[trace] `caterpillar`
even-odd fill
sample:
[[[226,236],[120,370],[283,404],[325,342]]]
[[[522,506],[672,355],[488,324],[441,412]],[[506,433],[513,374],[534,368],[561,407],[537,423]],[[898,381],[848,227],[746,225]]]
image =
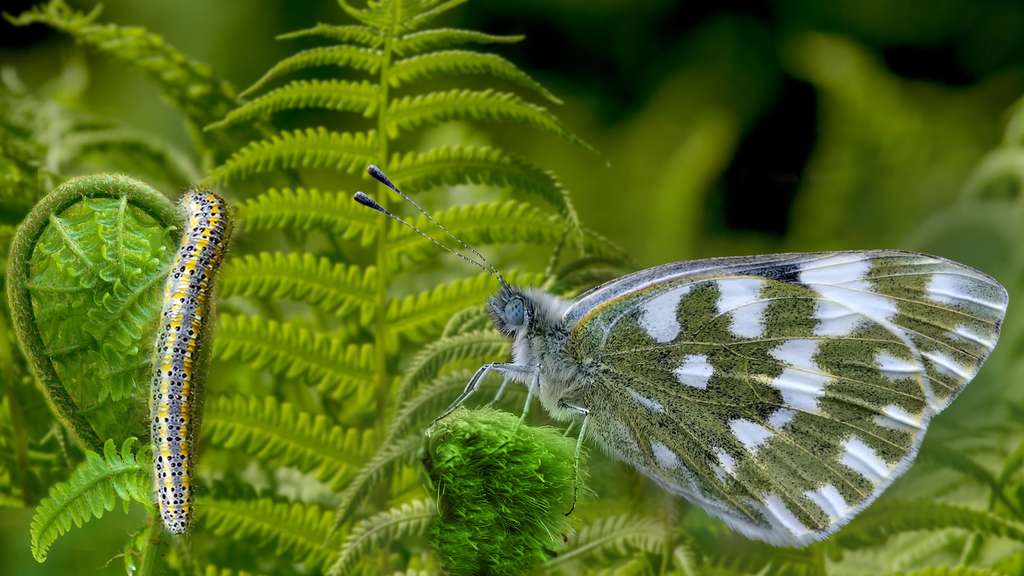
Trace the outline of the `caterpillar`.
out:
[[[181,242],[165,285],[163,305],[155,348],[154,373],[151,385],[152,400],[151,431],[154,459],[154,480],[158,506],[164,526],[174,535],[188,531],[192,510],[192,479],[195,443],[199,417],[198,410],[204,335],[212,307],[211,293],[215,274],[223,258],[230,230],[225,201],[220,197],[207,191],[189,190],[183,197],[182,204],[186,225]]]

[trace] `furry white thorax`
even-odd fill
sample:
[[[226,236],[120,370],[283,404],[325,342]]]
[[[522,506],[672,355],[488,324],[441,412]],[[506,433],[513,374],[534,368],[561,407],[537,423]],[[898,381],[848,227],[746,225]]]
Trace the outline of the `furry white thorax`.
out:
[[[528,304],[529,315],[525,328],[516,331],[513,337],[513,364],[533,371],[540,370],[540,384],[535,393],[548,413],[556,419],[564,421],[576,416],[577,412],[560,407],[559,401],[568,389],[578,382],[576,376],[578,368],[563,351],[570,332],[562,316],[572,303],[538,289],[526,289],[522,293]],[[514,378],[528,387],[533,379],[524,371],[523,375],[518,375]]]

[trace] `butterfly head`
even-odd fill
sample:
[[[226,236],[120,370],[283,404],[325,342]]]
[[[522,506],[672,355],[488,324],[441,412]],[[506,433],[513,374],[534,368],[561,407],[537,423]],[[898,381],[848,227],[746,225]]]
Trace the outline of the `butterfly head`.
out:
[[[496,329],[502,334],[510,335],[520,332],[527,327],[532,314],[532,310],[526,295],[518,289],[510,286],[504,286],[498,293],[491,297],[488,303],[488,309],[491,315]]]

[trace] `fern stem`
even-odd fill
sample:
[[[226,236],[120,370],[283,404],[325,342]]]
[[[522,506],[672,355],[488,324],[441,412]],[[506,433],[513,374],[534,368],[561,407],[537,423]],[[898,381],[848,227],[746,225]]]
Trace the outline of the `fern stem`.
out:
[[[391,220],[384,218],[378,218],[376,239],[376,261],[378,276],[375,297],[375,391],[377,420],[374,428],[382,435],[388,423],[386,415],[389,402],[391,384],[388,373],[387,358],[387,321],[388,297],[387,292],[390,281],[386,260],[388,256],[387,237],[387,229]],[[385,36],[380,71],[377,113],[378,127],[377,161],[383,170],[388,170],[389,143],[390,138],[386,130],[388,124],[389,92],[389,74],[392,60],[397,16],[393,11],[389,30]],[[378,185],[379,194],[377,200],[387,208],[389,191],[384,185]]]
[[[14,446],[15,458],[17,465],[15,472],[21,485],[22,500],[26,507],[32,506],[34,499],[29,478],[30,472],[28,457],[27,436],[25,430],[24,418],[14,387],[24,382],[19,378],[10,380],[8,384],[8,405],[12,430],[12,442]]]
[[[166,538],[164,538],[164,532],[162,523],[159,516],[159,512],[154,511],[149,514],[140,565],[136,576],[153,576],[156,572],[156,567],[166,545]]]

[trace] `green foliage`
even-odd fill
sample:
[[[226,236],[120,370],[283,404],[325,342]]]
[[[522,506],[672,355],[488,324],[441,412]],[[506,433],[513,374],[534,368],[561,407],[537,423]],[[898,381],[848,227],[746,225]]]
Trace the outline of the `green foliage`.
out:
[[[126,505],[133,501],[152,507],[151,494],[150,456],[146,449],[138,450],[134,437],[124,440],[119,452],[113,440],[107,440],[103,447],[103,455],[87,450],[84,462],[75,469],[67,481],[54,485],[47,496],[35,510],[31,526],[32,552],[37,561],[44,562],[49,549],[58,538],[69,531],[73,524],[78,527],[94,518],[99,518],[113,509],[119,499]]]
[[[141,433],[141,411],[146,407],[137,401],[149,379],[151,349],[161,304],[162,284],[176,245],[173,229],[179,218],[171,203],[147,185],[124,176],[100,176],[72,179],[41,201],[22,223],[13,242],[8,267],[8,295],[15,332],[52,406],[81,442],[98,450],[101,438],[123,438]]]
[[[489,409],[461,410],[435,424],[428,433],[427,454],[424,461],[435,492],[438,496],[439,519],[430,536],[440,555],[446,573],[457,575],[488,574],[502,575],[521,574],[543,563],[552,551],[560,547],[569,530],[568,512],[574,504],[577,482],[574,465],[575,441],[554,429],[519,426],[517,416]]]
[[[339,576],[351,573],[361,557],[374,548],[408,536],[415,536],[424,534],[437,515],[433,500],[422,499],[409,502],[367,518],[354,525],[351,532],[345,541],[340,555],[327,573],[331,576]]]

